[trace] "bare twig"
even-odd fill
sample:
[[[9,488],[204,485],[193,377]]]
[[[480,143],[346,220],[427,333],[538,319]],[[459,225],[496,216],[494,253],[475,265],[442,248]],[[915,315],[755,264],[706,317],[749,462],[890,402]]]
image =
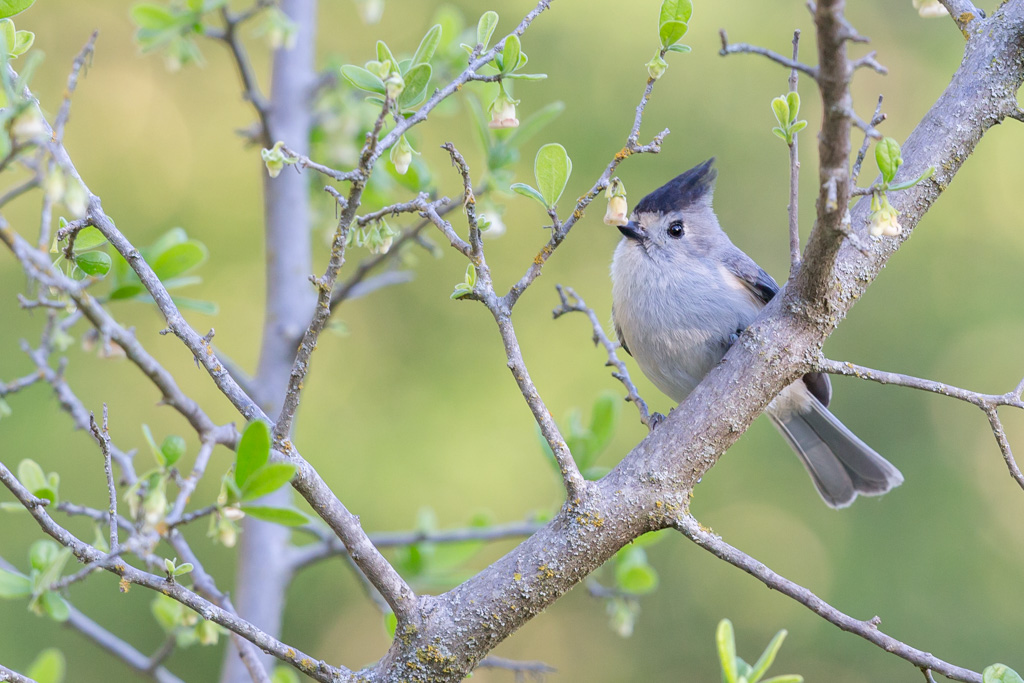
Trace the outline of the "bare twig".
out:
[[[760,55],[789,68],[804,73],[817,81],[819,69],[786,57],[768,49],[744,43],[729,43],[726,31],[722,28],[719,32],[722,47],[718,53],[724,57],[730,54],[745,53]]]
[[[836,374],[852,376],[881,383],[902,386],[939,394],[960,400],[979,407],[986,415],[990,423],[992,430],[1011,475],[1021,488],[1024,489],[1024,476],[1016,463],[1009,443],[997,412],[998,406],[1005,406],[1024,409],[1024,401],[1021,397],[1021,391],[1024,386],[1024,379],[1015,389],[1004,394],[984,394],[934,381],[901,374],[871,369],[851,363],[820,359],[817,366],[820,371]]]
[[[557,669],[543,662],[537,661],[533,661],[515,660],[501,657],[489,656],[479,662],[477,668],[487,668],[504,670],[514,672],[517,676],[517,680],[520,680],[524,674],[529,674],[534,678],[538,680],[544,680],[544,674],[557,672]]]
[[[851,187],[854,193],[857,193],[856,183],[861,171],[862,164],[866,156],[867,151],[871,143],[872,138],[865,134],[864,139],[856,157],[851,173]],[[883,97],[880,93],[878,102],[870,123],[872,127],[878,126],[886,119],[886,115],[881,112]]]
[[[675,527],[691,540],[717,557],[739,568],[761,581],[767,586],[795,600],[842,630],[858,635],[881,648],[921,668],[928,668],[954,680],[972,683],[981,683],[982,678],[980,674],[954,665],[939,659],[929,653],[921,651],[885,634],[878,629],[877,622],[858,620],[841,612],[805,588],[776,573],[760,562],[725,542],[718,536],[704,529],[694,517],[686,515],[675,520]]]
[[[631,380],[626,364],[617,356],[618,343],[612,341],[607,335],[596,314],[572,288],[555,285],[561,301],[559,306],[553,310],[553,315],[556,319],[569,312],[580,312],[585,314],[590,320],[593,330],[593,340],[595,344],[601,344],[606,350],[608,359],[605,365],[617,369],[611,375],[623,384],[627,391],[626,400],[635,404],[640,414],[640,420],[649,430],[654,428],[655,422],[645,402],[639,395],[636,387]]]
[[[225,6],[221,11],[225,26],[223,30],[207,29],[205,34],[210,38],[223,41],[230,51],[242,82],[244,98],[252,105],[258,116],[260,123],[260,139],[266,148],[270,146],[274,138],[272,134],[270,123],[270,106],[260,89],[247,53],[238,35],[238,25],[243,18],[235,15]],[[257,5],[262,6],[264,2]]]
[[[795,133],[789,146],[790,166],[790,181],[789,202],[787,207],[789,226],[791,274],[797,270],[800,264],[799,204],[798,200],[800,164],[799,160],[797,135]],[[791,71],[788,83],[790,92],[797,92],[799,70],[794,67]],[[792,41],[793,51],[793,63],[798,61],[800,30],[795,30]]]
[[[14,683],[36,683],[36,681],[15,671],[1,665],[0,666],[0,681]]]
[[[117,553],[119,548],[117,501],[117,493],[114,481],[112,466],[111,447],[108,426],[108,412],[107,405],[103,404],[103,414],[102,429],[97,426],[94,416],[90,414],[90,432],[99,446],[104,457],[104,468],[106,476],[108,493],[108,516],[110,553]]]

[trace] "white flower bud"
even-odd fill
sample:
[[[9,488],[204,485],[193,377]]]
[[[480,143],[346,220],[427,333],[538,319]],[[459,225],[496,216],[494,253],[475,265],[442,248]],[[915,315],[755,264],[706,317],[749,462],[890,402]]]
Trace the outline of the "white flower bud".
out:
[[[930,18],[943,16],[948,13],[945,7],[937,0],[913,0],[913,6],[917,9],[920,16]]]
[[[625,225],[628,221],[627,213],[628,209],[626,198],[623,196],[614,196],[609,199],[603,222],[608,225],[615,226]]]
[[[390,152],[390,159],[398,174],[403,175],[407,172],[412,161],[414,150],[403,134],[398,142],[392,148]]]
[[[502,90],[489,107],[489,112],[491,115],[491,119],[488,125],[491,129],[514,128],[519,126],[519,122],[516,116],[516,105],[520,102],[517,100],[513,100]]]
[[[14,138],[19,141],[34,141],[45,136],[47,131],[42,118],[38,111],[34,108],[29,108],[12,121],[10,131]]]
[[[401,75],[396,72],[392,72],[384,81],[387,95],[390,99],[395,100],[400,96],[403,91],[405,86],[405,82]]]

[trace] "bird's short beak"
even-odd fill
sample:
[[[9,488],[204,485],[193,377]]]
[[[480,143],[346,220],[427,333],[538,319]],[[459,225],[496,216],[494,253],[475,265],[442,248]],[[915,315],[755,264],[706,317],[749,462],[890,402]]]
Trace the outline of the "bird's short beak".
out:
[[[635,240],[640,241],[646,240],[646,232],[640,224],[634,221],[630,221],[625,225],[616,226],[625,237]]]

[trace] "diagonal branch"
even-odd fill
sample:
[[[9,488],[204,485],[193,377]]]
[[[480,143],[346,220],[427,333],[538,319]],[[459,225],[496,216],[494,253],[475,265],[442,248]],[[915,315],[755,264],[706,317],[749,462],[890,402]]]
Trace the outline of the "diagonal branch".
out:
[[[334,683],[338,681],[355,681],[356,677],[348,669],[329,665],[277,640],[245,620],[205,599],[176,582],[145,572],[123,562],[115,562],[103,568],[131,583],[142,586],[164,594],[180,602],[206,619],[217,623],[313,678],[324,683]],[[6,486],[30,513],[42,530],[68,549],[83,563],[94,563],[104,560],[105,554],[79,539],[54,521],[45,510],[45,502],[37,498],[21,484],[4,464],[0,462],[0,482]]]
[[[593,329],[593,340],[595,345],[599,344],[604,347],[607,353],[608,359],[605,365],[616,369],[611,375],[623,384],[627,391],[625,400],[635,404],[640,414],[640,420],[649,429],[653,429],[656,424],[656,419],[649,412],[646,402],[640,397],[636,388],[631,379],[626,364],[617,356],[617,350],[621,345],[610,340],[595,313],[586,303],[572,288],[555,285],[562,303],[553,311],[553,317],[556,319],[569,312],[580,312],[586,315],[590,321]]]
[[[929,669],[952,679],[969,683],[982,683],[981,674],[951,664],[910,646],[878,630],[879,617],[866,621],[858,620],[841,612],[805,588],[776,573],[762,563],[730,545],[714,534],[704,529],[696,519],[686,513],[678,518],[673,525],[688,538],[717,557],[739,568],[763,582],[766,586],[795,600],[842,630],[856,634],[883,649],[921,668]]]

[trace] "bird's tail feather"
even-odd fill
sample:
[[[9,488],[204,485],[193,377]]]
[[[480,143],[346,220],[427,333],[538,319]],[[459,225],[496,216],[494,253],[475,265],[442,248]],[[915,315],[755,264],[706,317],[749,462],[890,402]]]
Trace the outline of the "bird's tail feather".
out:
[[[773,423],[797,453],[824,501],[833,508],[841,508],[850,505],[857,495],[880,495],[901,484],[904,479],[899,470],[861,440],[848,429],[817,400],[803,402],[800,410],[787,411],[781,414],[769,413]]]

